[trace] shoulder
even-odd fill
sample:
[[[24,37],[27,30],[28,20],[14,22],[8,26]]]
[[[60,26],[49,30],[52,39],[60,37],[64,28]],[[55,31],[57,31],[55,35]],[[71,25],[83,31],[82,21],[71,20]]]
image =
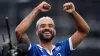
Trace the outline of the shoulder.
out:
[[[67,38],[67,39],[60,42],[56,43],[56,46],[60,46],[65,49],[72,51],[74,50],[72,44],[71,38]]]
[[[69,38],[65,39],[67,40],[63,40],[55,44],[57,46],[63,46],[65,44],[69,45]]]

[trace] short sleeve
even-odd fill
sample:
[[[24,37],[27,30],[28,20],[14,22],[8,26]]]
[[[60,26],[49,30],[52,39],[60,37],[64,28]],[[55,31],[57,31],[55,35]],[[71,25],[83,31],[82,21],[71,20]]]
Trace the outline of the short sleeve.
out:
[[[61,44],[65,51],[69,52],[74,50],[73,47],[72,43],[71,38],[68,38],[68,39],[61,41]]]
[[[32,46],[31,42],[28,49],[29,50],[30,50]]]
[[[34,56],[35,50],[35,44],[34,44],[30,42],[30,45],[28,49],[28,54],[26,55],[30,56]]]
[[[71,37],[69,39],[69,43],[70,49],[71,51],[75,50],[73,47]]]

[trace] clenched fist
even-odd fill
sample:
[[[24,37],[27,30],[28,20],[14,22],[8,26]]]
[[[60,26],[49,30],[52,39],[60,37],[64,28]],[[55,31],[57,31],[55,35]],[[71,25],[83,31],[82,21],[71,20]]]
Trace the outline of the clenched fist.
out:
[[[39,4],[36,8],[37,9],[41,12],[46,12],[50,10],[51,8],[51,6],[47,3],[44,1],[43,2]]]
[[[73,13],[71,12],[75,11],[75,7],[73,3],[71,2],[67,2],[69,3],[66,3],[63,5],[64,9],[63,10],[69,13]]]

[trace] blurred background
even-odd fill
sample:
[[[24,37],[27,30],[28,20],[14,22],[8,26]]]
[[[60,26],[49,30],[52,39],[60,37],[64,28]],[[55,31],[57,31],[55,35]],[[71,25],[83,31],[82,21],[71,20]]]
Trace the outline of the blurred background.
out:
[[[90,33],[88,35],[80,44],[76,49],[75,52],[74,50],[70,56],[100,56],[100,0],[45,0],[47,3],[48,1],[49,5],[50,3],[52,8],[51,11],[44,13],[42,13],[38,14],[38,15],[31,26],[27,31],[26,33],[27,33],[31,41],[35,43],[38,43],[38,39],[39,40],[35,33],[35,27],[36,22],[40,17],[45,16],[49,16],[54,19],[56,27],[57,33],[56,37],[55,37],[53,42],[54,44],[62,40],[66,39],[72,35],[76,30],[75,22],[73,20],[71,16],[63,11],[63,4],[67,2],[72,2],[74,3],[76,7],[76,11],[80,14],[89,25],[91,29],[90,28]],[[0,49],[2,49],[2,45],[4,42],[3,43],[3,38],[2,34],[4,34],[4,39],[7,40],[8,38],[8,36],[6,22],[5,18],[7,18],[8,16],[10,28],[11,40],[12,44],[16,45],[17,41],[16,42],[15,29],[16,27],[21,21],[22,20],[30,13],[33,9],[34,8],[40,3],[44,0],[0,0]]]

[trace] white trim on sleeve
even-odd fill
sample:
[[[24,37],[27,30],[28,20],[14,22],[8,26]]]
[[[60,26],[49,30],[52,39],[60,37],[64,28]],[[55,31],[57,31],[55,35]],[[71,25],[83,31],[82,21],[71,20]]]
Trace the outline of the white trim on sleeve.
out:
[[[31,42],[28,49],[29,50],[30,50],[32,46],[31,47]]]
[[[71,36],[69,39],[69,43],[70,49],[71,51],[75,50],[73,47],[71,39]]]

